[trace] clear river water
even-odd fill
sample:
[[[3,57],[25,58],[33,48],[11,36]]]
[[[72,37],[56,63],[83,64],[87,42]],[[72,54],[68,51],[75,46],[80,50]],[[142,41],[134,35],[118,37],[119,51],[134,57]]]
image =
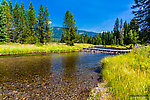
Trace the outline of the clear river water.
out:
[[[112,56],[108,54],[97,54],[77,52],[75,53],[71,53],[51,54],[41,54],[25,55],[5,56],[1,56],[0,59],[0,99],[13,100],[21,100],[19,99],[26,100],[86,100],[88,97],[91,88],[93,88],[97,84],[99,80],[100,64],[99,64],[101,60],[102,59],[107,56]]]

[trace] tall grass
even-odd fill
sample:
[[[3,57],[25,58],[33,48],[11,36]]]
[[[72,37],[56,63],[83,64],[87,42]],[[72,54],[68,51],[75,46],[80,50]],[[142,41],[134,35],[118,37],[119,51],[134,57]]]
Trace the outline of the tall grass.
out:
[[[103,67],[102,73],[103,77],[104,83],[106,83],[107,89],[113,99],[126,100],[146,100],[150,99],[150,47],[145,48],[143,47],[140,48],[135,50],[134,49],[131,53],[127,54],[110,57],[104,58],[101,63]],[[146,96],[147,95],[149,96]]]
[[[0,45],[0,55],[16,54],[20,54],[33,53],[39,53],[46,52],[44,53],[59,52],[69,52],[78,51],[82,51],[84,47],[85,48],[92,46],[93,45],[87,44],[75,44],[75,46],[68,46],[62,43],[50,43],[46,45],[34,45],[28,44],[30,45],[25,44],[27,45],[23,44],[25,45],[17,44],[10,44]]]

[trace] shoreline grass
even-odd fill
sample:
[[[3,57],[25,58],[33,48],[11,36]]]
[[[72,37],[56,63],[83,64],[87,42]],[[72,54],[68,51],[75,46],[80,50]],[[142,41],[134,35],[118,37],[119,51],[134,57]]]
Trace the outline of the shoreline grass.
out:
[[[144,48],[145,47],[141,47],[132,51],[132,52],[127,54],[114,56],[112,57],[108,57],[104,58],[101,62],[103,68],[102,71],[103,80],[106,85],[107,92],[108,92],[111,98],[111,99],[122,100],[146,100],[150,99],[150,47]],[[100,96],[99,97],[100,99]]]
[[[1,44],[0,47],[0,55],[8,55],[23,54],[41,53],[57,53],[72,52],[83,51],[83,48],[93,47],[94,45],[90,44],[76,43],[75,42],[75,46],[69,46],[64,43],[50,43],[45,45],[37,44],[38,45],[34,44],[27,44],[11,43],[7,43],[5,44]],[[127,48],[123,46],[113,46],[114,47],[112,48],[118,48],[122,49],[123,48]],[[108,45],[107,46],[106,44],[106,48],[109,47],[113,47]],[[100,45],[95,45],[97,46],[102,46]]]
[[[39,45],[41,46],[29,44],[8,44],[0,45],[0,55],[6,55],[21,54],[36,53],[55,53],[68,52],[72,52],[81,51],[84,49],[82,48],[87,48],[93,45],[89,44],[75,44],[75,46],[68,46],[63,43],[50,43],[46,45]]]

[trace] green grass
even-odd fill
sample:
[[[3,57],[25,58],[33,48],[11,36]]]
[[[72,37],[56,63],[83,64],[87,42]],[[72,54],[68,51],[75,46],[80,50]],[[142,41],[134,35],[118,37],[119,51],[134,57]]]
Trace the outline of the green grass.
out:
[[[50,43],[46,45],[39,45],[23,44],[8,44],[0,45],[0,55],[4,55],[15,54],[20,54],[35,53],[40,53],[44,52],[46,53],[61,52],[68,52],[81,51],[84,49],[82,48],[87,48],[93,45],[87,44],[75,44],[75,46],[68,46],[62,43]]]
[[[148,97],[149,97],[150,100],[150,47],[145,48],[143,47],[140,48],[135,50],[134,49],[131,53],[127,54],[104,58],[101,63],[103,68],[102,72],[104,83],[106,83],[107,90],[110,95],[113,98],[111,99],[128,100],[148,100]],[[130,95],[147,95],[149,96],[147,97],[130,97]]]

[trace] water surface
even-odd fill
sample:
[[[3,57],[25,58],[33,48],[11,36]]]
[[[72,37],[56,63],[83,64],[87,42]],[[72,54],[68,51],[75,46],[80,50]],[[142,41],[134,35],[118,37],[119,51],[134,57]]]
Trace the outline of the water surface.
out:
[[[33,99],[40,100],[38,99],[49,100],[59,100],[63,99],[70,100],[75,99],[82,100],[86,100],[89,94],[89,90],[97,84],[99,76],[97,72],[100,66],[99,63],[101,59],[110,55],[106,54],[100,54],[80,53],[65,53],[61,54],[41,54],[35,55],[13,56],[0,57],[0,99]]]

